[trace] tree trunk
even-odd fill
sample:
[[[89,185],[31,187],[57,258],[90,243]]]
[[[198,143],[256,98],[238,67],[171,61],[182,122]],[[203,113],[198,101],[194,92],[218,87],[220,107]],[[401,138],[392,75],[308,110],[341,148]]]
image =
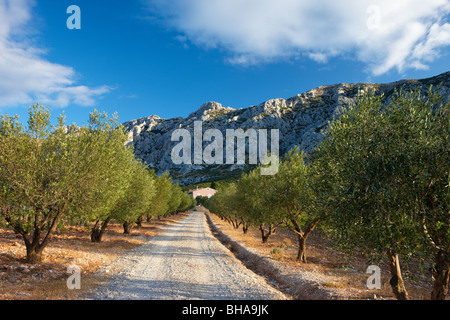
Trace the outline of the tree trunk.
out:
[[[319,221],[318,220],[314,220],[309,224],[304,232],[302,232],[300,227],[297,222],[295,225],[296,231],[298,238],[298,252],[297,259],[295,260],[305,263],[307,263],[306,247],[306,243],[307,239],[310,234],[315,228]]]
[[[41,263],[42,261],[42,254],[44,247],[39,245],[35,245],[29,244],[31,245],[26,245],[26,249],[27,255],[26,262],[32,264]]]
[[[142,227],[143,216],[139,216],[136,222],[136,223],[139,228]]]
[[[270,224],[267,231],[265,230],[264,225],[260,225],[259,230],[260,228],[262,240],[262,243],[267,243],[269,238],[274,232],[275,230],[271,224]]]
[[[133,224],[128,222],[124,222],[126,223],[123,223],[124,234],[130,234],[131,232],[131,230],[133,226]]]
[[[101,234],[101,230],[97,228],[93,229],[92,228],[91,235],[91,242],[97,243],[101,242],[102,235]]]
[[[244,221],[243,222],[243,233],[246,234],[249,228],[247,223]]]
[[[434,280],[434,285],[433,290],[431,294],[431,300],[445,300],[448,293],[449,278],[450,270],[449,272],[450,257],[450,253],[443,250],[439,250],[435,257],[435,265],[432,272]]]
[[[398,300],[408,300],[409,296],[405,287],[404,282],[402,276],[400,264],[399,259],[397,254],[393,253],[388,253],[388,258],[390,270],[392,278],[391,278],[390,282],[393,292],[395,296]]]
[[[53,234],[57,227],[61,218],[62,214],[61,212],[57,212],[50,224],[50,227],[42,241],[41,240],[42,232],[41,228],[35,220],[35,227],[31,234],[28,235],[21,227],[14,228],[15,232],[17,232],[22,235],[26,246],[27,256],[26,263],[34,264],[42,262],[42,255],[43,251],[51,239]]]
[[[307,237],[302,236],[298,234],[298,252],[296,260],[305,263],[307,263],[306,248],[306,243]]]
[[[102,237],[110,220],[108,217],[102,224],[101,228],[98,228],[98,224],[99,222],[98,220],[92,230],[91,235],[91,242],[98,243],[100,243],[102,239]]]
[[[235,219],[235,229],[238,229],[240,226],[242,222],[243,221],[238,220],[240,219],[235,218],[234,221]]]

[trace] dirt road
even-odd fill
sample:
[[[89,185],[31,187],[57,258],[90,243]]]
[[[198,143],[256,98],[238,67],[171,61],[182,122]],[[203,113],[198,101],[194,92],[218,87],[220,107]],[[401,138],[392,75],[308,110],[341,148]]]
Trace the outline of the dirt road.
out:
[[[113,299],[122,300],[126,299],[153,300],[218,300],[241,300],[287,299],[284,295],[267,284],[265,280],[248,269],[239,261],[221,244],[214,237],[211,233],[203,213],[195,212],[174,225],[168,227],[162,235],[153,237],[145,244],[126,255],[118,262],[123,271],[116,276],[97,293],[94,299]]]

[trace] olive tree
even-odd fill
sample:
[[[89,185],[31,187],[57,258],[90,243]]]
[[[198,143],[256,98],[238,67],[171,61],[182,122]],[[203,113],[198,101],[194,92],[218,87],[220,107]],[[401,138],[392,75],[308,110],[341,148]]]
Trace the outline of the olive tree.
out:
[[[131,184],[133,176],[133,168],[132,163],[135,158],[132,148],[125,146],[127,138],[123,127],[119,123],[116,114],[111,118],[105,113],[95,111],[90,114],[89,125],[80,129],[77,135],[80,142],[81,150],[77,153],[78,161],[76,170],[80,172],[88,171],[83,176],[80,189],[83,193],[83,205],[80,205],[74,213],[86,221],[93,223],[90,239],[94,242],[100,242],[103,234],[110,219],[111,212],[120,199],[124,197]]]
[[[243,174],[238,181],[237,184],[236,200],[234,201],[235,205],[243,218],[249,225],[259,228],[261,235],[262,242],[267,243],[270,237],[275,233],[277,228],[282,224],[282,220],[276,207],[270,196],[271,187],[275,180],[275,176],[265,175],[261,175],[261,167],[258,167],[247,174]]]
[[[171,208],[170,202],[172,195],[172,183],[170,178],[168,174],[164,173],[163,175],[159,176],[155,176],[155,195],[152,202],[151,206],[147,215],[147,219],[149,220],[153,217],[157,217],[160,218],[169,212]]]
[[[321,199],[327,211],[327,225],[336,243],[349,251],[356,247],[373,258],[386,255],[392,276],[390,284],[397,299],[408,299],[408,294],[405,287],[400,266],[400,257],[408,258],[419,251],[426,254],[431,252],[435,257],[435,286],[432,297],[440,299],[447,290],[450,241],[448,207],[448,104],[430,88],[428,95],[423,95],[420,90],[413,92],[398,92],[389,100],[374,93],[360,93],[356,103],[348,106],[330,126],[326,133],[326,137],[315,153],[315,166],[323,184]]]
[[[62,217],[69,209],[70,203],[68,199],[74,187],[72,178],[73,170],[70,159],[65,149],[65,145],[70,143],[69,138],[65,136],[60,127],[57,133],[52,135],[53,128],[50,123],[50,114],[45,108],[39,105],[33,105],[29,111],[28,127],[24,128],[19,122],[18,117],[2,116],[0,124],[0,179],[1,185],[0,214],[12,229],[23,237],[27,252],[27,263],[37,263],[41,261],[43,251],[49,242]]]
[[[450,271],[450,225],[449,192],[450,134],[449,117],[450,105],[448,93],[440,93],[430,87],[428,94],[424,96],[418,91],[405,94],[400,94],[394,102],[397,107],[390,118],[397,117],[401,118],[403,108],[408,116],[404,120],[409,124],[403,126],[402,131],[391,138],[399,144],[399,149],[408,156],[408,166],[410,171],[409,180],[403,193],[408,197],[405,205],[412,214],[423,240],[422,246],[425,251],[433,256],[434,264],[431,270],[434,282],[431,298],[443,300],[447,297]],[[395,112],[401,114],[396,116]]]
[[[298,249],[297,260],[307,263],[306,246],[306,242],[309,235],[316,227],[319,222],[319,217],[313,209],[313,201],[314,196],[310,185],[311,173],[310,166],[305,163],[305,156],[303,152],[299,153],[297,148],[290,151],[279,165],[279,171],[274,177],[269,187],[270,193],[269,199],[273,207],[273,210],[277,212],[280,220],[291,230],[298,236]]]
[[[43,106],[36,104],[29,108],[29,116],[27,128],[20,125],[17,117],[2,116],[0,124],[0,179],[1,183],[0,214],[7,223],[15,232],[23,237],[26,247],[28,263],[39,263],[42,259],[42,252],[50,241],[54,232],[63,219],[69,215],[83,213],[100,206],[105,199],[103,195],[103,189],[109,182],[102,179],[108,177],[95,160],[96,152],[96,140],[86,140],[82,130],[67,130],[63,116],[59,117],[57,127],[50,124],[50,112]]]
[[[181,200],[178,210],[181,211],[185,211],[191,209],[196,206],[196,201],[192,196],[185,192],[182,192],[180,196]]]
[[[230,217],[234,216],[235,213],[232,208],[229,207],[229,203],[228,199],[234,197],[236,191],[236,187],[234,183],[230,183],[225,187],[221,190],[216,193],[210,198],[198,196],[197,199],[201,200],[201,203],[206,206],[207,209],[220,217],[221,219],[231,223]]]
[[[241,225],[245,225],[243,216],[245,216],[245,210],[244,203],[241,198],[238,197],[238,188],[237,183],[229,183],[225,188],[217,192],[219,193],[218,197],[220,206],[220,212],[222,217],[227,221],[237,230]]]
[[[125,193],[122,198],[120,198],[111,211],[109,217],[122,224],[123,225],[125,235],[130,233],[134,223],[149,210],[151,204],[155,195],[154,179],[150,172],[148,171],[146,166],[139,160],[134,160],[130,165],[132,168],[131,181]]]

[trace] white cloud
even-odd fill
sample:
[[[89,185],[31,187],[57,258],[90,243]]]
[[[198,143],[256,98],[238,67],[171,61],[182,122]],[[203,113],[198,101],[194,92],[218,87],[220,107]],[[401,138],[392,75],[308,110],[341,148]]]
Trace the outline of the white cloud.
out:
[[[427,37],[415,47],[411,57],[419,61],[421,60],[429,62],[434,57],[438,55],[437,48],[450,45],[450,23],[447,23],[440,25],[437,22],[430,27]]]
[[[9,107],[37,102],[55,107],[65,107],[71,104],[86,106],[91,106],[95,104],[95,99],[112,90],[107,86],[101,86],[97,88],[92,88],[75,84],[77,75],[74,69],[70,67],[50,62],[43,57],[45,50],[31,45],[32,40],[27,29],[27,24],[32,17],[32,7],[34,3],[32,0],[0,0],[0,107]]]
[[[307,54],[309,58],[319,63],[327,63],[328,61],[329,56],[327,54],[318,52],[314,52],[316,53],[309,53]]]
[[[445,20],[450,12],[450,1],[446,0],[339,0],[305,1],[299,0],[156,0],[145,0],[152,12],[159,16],[193,43],[206,48],[217,48],[224,49],[229,53],[228,62],[239,64],[251,64],[289,58],[304,55],[320,63],[325,63],[333,56],[353,54],[355,58],[367,65],[370,72],[376,76],[395,69],[400,72],[409,68],[423,67],[439,56],[439,50],[449,45],[449,26]]]

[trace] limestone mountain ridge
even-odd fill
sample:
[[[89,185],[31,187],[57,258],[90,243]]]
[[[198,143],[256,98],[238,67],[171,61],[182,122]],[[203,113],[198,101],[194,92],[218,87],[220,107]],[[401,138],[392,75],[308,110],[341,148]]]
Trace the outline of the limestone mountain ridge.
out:
[[[266,101],[257,105],[238,109],[223,106],[217,102],[208,102],[185,118],[181,117],[169,119],[164,119],[155,115],[122,123],[129,134],[129,144],[133,145],[136,156],[144,161],[159,174],[167,171],[172,176],[173,180],[183,186],[197,184],[202,182],[219,180],[232,176],[237,176],[243,171],[247,170],[252,166],[246,165],[229,164],[217,165],[195,164],[174,164],[171,157],[172,149],[179,142],[171,141],[173,131],[177,129],[186,129],[193,133],[195,121],[202,121],[203,131],[210,129],[219,129],[225,137],[225,129],[279,129],[280,135],[279,144],[280,156],[295,147],[310,153],[324,139],[323,129],[327,128],[328,124],[339,115],[339,110],[349,104],[355,102],[359,90],[375,90],[375,94],[384,94],[387,100],[394,94],[395,90],[401,90],[405,91],[421,89],[425,95],[431,85],[448,99],[450,92],[450,71],[434,77],[416,80],[402,80],[386,84],[366,83],[325,85],[287,99],[279,98]]]

